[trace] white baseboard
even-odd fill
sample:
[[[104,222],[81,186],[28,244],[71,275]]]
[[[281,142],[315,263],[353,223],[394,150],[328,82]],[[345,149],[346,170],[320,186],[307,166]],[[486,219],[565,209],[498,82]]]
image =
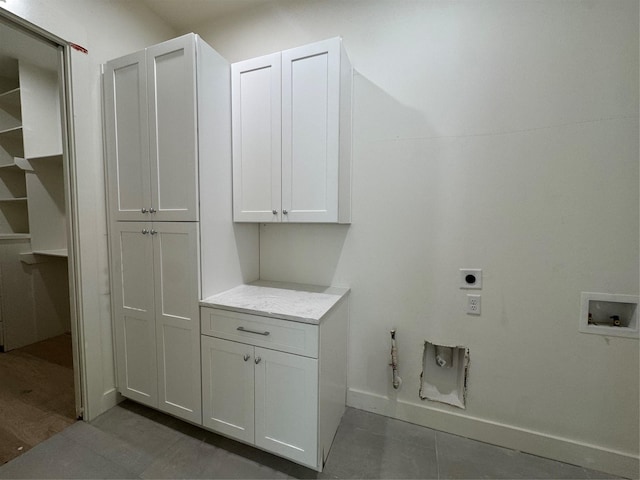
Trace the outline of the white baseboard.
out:
[[[628,478],[638,478],[640,466],[639,456],[628,453],[609,449],[547,434],[444,410],[431,405],[424,405],[397,400],[390,400],[388,397],[355,389],[349,389],[347,395],[347,405],[353,407],[453,434],[512,449]]]
[[[93,420],[103,413],[115,406],[118,402],[118,394],[115,386],[105,391],[102,396],[100,404],[100,411],[96,412],[89,421]]]

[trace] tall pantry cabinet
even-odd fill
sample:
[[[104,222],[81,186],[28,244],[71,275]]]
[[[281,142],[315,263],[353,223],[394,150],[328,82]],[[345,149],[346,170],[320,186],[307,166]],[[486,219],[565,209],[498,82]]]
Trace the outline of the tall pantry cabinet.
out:
[[[112,298],[118,390],[124,396],[195,423],[202,423],[199,318],[199,300],[204,295],[210,295],[257,277],[257,273],[249,269],[243,272],[238,264],[224,269],[226,257],[238,257],[238,249],[231,225],[230,92],[228,62],[195,34],[188,34],[108,62],[104,70],[104,92]],[[206,231],[207,245],[200,245]],[[250,237],[258,231],[243,231]]]

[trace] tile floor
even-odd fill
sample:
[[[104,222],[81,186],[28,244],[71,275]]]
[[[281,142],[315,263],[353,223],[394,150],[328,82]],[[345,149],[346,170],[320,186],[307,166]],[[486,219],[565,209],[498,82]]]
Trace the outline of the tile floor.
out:
[[[321,474],[266,453],[209,432],[126,400],[91,423],[78,422],[0,468],[0,478],[235,478],[261,479],[300,478],[364,478],[469,479],[484,478],[507,479],[601,479],[616,478],[609,475],[440,432],[370,413],[350,408],[346,412],[338,431],[324,470]]]

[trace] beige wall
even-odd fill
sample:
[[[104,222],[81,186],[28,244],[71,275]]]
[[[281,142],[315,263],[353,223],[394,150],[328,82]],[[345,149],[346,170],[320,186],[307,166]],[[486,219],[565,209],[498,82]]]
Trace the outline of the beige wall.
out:
[[[638,450],[638,340],[578,334],[580,291],[638,294],[639,223],[638,100],[638,2],[633,0],[517,1],[344,1],[274,0],[267,5],[192,28],[231,62],[338,35],[342,36],[355,68],[353,222],[351,226],[261,226],[261,278],[349,286],[352,290],[349,350],[349,404],[445,430],[621,474],[636,475]],[[82,276],[82,310],[84,321],[89,419],[114,402],[102,160],[99,64],[176,35],[137,2],[50,0],[8,0],[0,6],[88,49],[89,55],[74,53],[73,68]],[[466,345],[472,353],[467,410],[418,400],[423,340]],[[483,268],[482,317],[470,317],[464,314],[465,292],[457,289],[459,267]],[[402,388],[395,392],[390,385],[388,330],[397,327]]]
[[[623,474],[638,473],[638,340],[578,333],[581,291],[639,294],[638,1],[306,1],[271,1],[265,6],[196,27],[195,31],[232,62],[340,35],[354,65],[353,224],[349,226],[266,225],[261,227],[261,278],[352,287],[349,359],[349,404],[445,430]],[[466,411],[418,399],[423,341],[468,346],[471,360]],[[466,292],[458,289],[458,268],[483,268],[482,315],[478,318],[465,315]],[[403,387],[392,390],[389,365],[389,330],[396,326]]]

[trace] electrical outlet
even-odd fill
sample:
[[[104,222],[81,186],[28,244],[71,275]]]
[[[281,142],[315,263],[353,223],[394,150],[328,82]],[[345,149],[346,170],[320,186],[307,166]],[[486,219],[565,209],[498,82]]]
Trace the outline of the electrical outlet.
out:
[[[467,314],[474,315],[481,315],[481,295],[473,294],[467,294]]]

